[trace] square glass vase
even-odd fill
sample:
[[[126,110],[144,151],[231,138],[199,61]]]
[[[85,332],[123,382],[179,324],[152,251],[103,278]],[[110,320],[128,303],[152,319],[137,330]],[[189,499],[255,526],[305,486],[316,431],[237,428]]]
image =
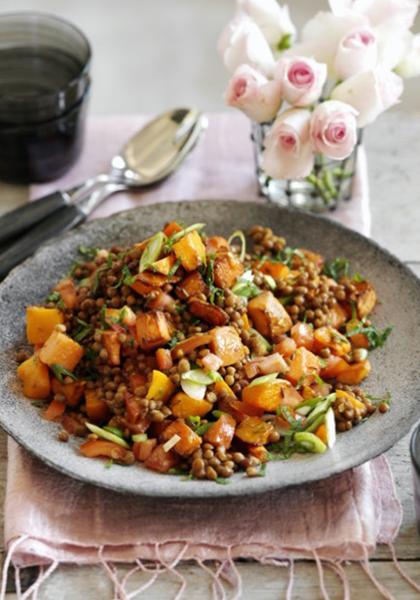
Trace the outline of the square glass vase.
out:
[[[358,141],[352,153],[346,160],[333,160],[318,154],[315,158],[315,165],[311,174],[303,179],[274,179],[265,173],[262,167],[262,155],[264,148],[264,140],[270,129],[271,123],[262,124],[252,123],[251,139],[253,143],[257,180],[260,194],[266,197],[269,201],[282,206],[298,208],[305,211],[320,213],[335,210],[340,203],[350,201],[352,196],[352,190],[357,161],[357,155],[361,142],[361,133],[359,130]]]

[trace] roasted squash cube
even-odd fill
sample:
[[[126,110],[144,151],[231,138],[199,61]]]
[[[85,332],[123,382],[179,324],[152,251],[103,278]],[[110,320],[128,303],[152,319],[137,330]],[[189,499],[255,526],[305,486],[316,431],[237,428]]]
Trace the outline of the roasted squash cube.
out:
[[[29,306],[26,311],[26,331],[28,342],[33,345],[42,344],[47,340],[58,324],[62,324],[64,321],[63,314],[56,308],[47,308],[35,306]]]
[[[307,384],[306,378],[309,379],[320,372],[321,366],[319,358],[304,347],[300,347],[296,351],[290,364],[290,368],[285,377],[294,384],[296,384],[304,379]]]
[[[243,265],[239,258],[235,256],[232,252],[221,252],[216,255],[214,262],[214,283],[219,287],[223,289],[230,289],[234,284],[239,276],[243,273],[244,269]]]
[[[189,303],[189,310],[192,315],[212,325],[221,326],[225,325],[229,321],[229,317],[227,313],[220,307],[201,300],[195,299],[193,298]]]
[[[70,371],[74,369],[81,359],[84,353],[82,346],[81,346],[64,333],[57,331],[53,331],[41,349],[39,353],[40,360],[45,364],[49,366],[57,364]]]
[[[266,291],[251,299],[248,305],[248,312],[253,322],[255,327],[260,334],[276,342],[280,340],[280,336],[290,330],[292,326],[292,321],[289,315],[283,306],[271,292]]]
[[[273,430],[272,424],[262,420],[258,417],[247,417],[239,424],[236,430],[236,436],[245,443],[256,445],[265,445],[268,441],[269,437]]]
[[[236,423],[235,419],[229,414],[222,414],[216,422],[212,424],[204,435],[204,440],[210,443],[214,446],[223,446],[226,450],[230,447],[235,433]]]
[[[170,407],[174,416],[181,418],[186,418],[190,416],[203,416],[212,410],[213,404],[205,400],[201,400],[195,399],[182,392],[178,392],[171,400]]]
[[[136,325],[137,339],[140,347],[144,350],[150,350],[166,344],[171,338],[171,327],[164,313],[160,311],[151,312],[141,313],[137,315]]]
[[[201,238],[197,231],[192,231],[185,235],[177,242],[173,246],[173,250],[176,256],[181,262],[182,265],[186,271],[195,271],[200,266],[206,262],[206,250]]]
[[[211,351],[223,361],[223,366],[228,366],[240,361],[246,356],[247,351],[240,337],[235,329],[229,326],[217,327],[211,330],[211,344],[210,342]]]
[[[205,283],[201,275],[198,271],[194,271],[182,280],[176,288],[176,293],[180,299],[184,300],[201,294],[208,295],[209,291],[208,287]]]
[[[109,410],[108,406],[105,401],[99,395],[97,390],[93,389],[86,389],[85,393],[86,413],[89,419],[94,422],[102,422],[106,420],[109,416]]]
[[[153,370],[152,377],[152,381],[146,396],[147,399],[158,401],[163,403],[167,402],[173,393],[175,389],[174,385],[167,375],[157,370]]]
[[[176,452],[182,456],[189,456],[200,447],[202,439],[185,423],[184,419],[179,418],[166,427],[162,435],[162,439],[166,441],[170,440],[174,435],[178,435],[181,439],[175,444],[174,449]]]
[[[23,385],[23,393],[27,398],[36,399],[44,399],[48,397],[50,393],[50,381],[49,370],[47,366],[41,362],[38,355],[35,354],[20,364],[17,370],[17,374]]]

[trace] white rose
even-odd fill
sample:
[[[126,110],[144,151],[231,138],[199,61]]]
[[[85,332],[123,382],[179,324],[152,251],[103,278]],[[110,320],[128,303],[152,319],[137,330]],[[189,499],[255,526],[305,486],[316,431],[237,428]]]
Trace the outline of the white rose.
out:
[[[310,129],[310,135],[313,148],[315,152],[320,153],[329,158],[337,160],[342,160],[350,156],[357,142],[357,124],[356,119],[357,111],[351,106],[342,102],[329,100],[318,105],[312,114]]]
[[[354,29],[346,34],[340,42],[338,47],[334,65],[334,70],[338,77],[343,80],[348,78],[360,72],[376,67],[378,58],[378,44],[376,34],[368,27]]]
[[[349,32],[358,28],[369,27],[367,18],[357,14],[351,14],[347,16],[338,16],[325,12],[319,12],[316,16],[307,22],[302,31],[302,43],[294,46],[293,53],[315,58],[318,62],[327,64],[330,71],[333,72],[334,65],[338,47],[341,41]]]
[[[395,24],[393,25],[402,29],[410,29],[414,22],[418,7],[418,0],[330,0],[330,4],[331,8],[335,14],[347,14],[351,11],[366,16],[372,26],[377,26],[386,22]]]
[[[282,39],[289,35],[292,42],[296,35],[296,29],[290,17],[288,6],[280,6],[277,0],[239,0],[239,8],[243,11],[258,25],[268,42],[273,48],[277,48]]]
[[[281,83],[278,81],[270,81],[263,75],[248,65],[241,65],[235,72],[230,81],[227,89],[225,93],[225,100],[228,105],[239,109],[247,115],[251,120],[261,123],[271,121],[275,117],[279,110],[282,102],[281,91]]]
[[[327,68],[325,64],[319,63],[313,59],[304,57],[294,56],[285,56],[278,61],[274,75],[274,79],[278,79],[281,83],[283,97],[290,105],[298,107],[306,107],[316,102],[321,96],[327,77]]]
[[[347,103],[354,107],[358,112],[357,122],[359,127],[363,127],[372,122],[382,113],[398,102],[403,91],[403,83],[401,78],[391,71],[381,68],[376,69],[360,73],[348,79],[336,87],[331,94],[331,98],[337,100]]]
[[[290,109],[280,114],[271,128],[264,141],[265,147],[262,158],[262,166],[266,174],[276,179],[290,179],[307,177],[311,172],[314,165],[314,155],[310,141],[310,127],[311,111],[304,109]]]
[[[404,57],[397,67],[396,71],[400,76],[404,78],[408,78],[415,77],[420,75],[420,34],[416,35],[412,37],[408,53]]]
[[[266,75],[270,75],[273,71],[275,62],[272,51],[262,32],[256,24],[248,17],[241,14],[235,17],[227,26],[220,36],[218,44],[218,49],[223,58],[224,63],[227,69],[232,73],[242,64],[246,64],[260,71]]]

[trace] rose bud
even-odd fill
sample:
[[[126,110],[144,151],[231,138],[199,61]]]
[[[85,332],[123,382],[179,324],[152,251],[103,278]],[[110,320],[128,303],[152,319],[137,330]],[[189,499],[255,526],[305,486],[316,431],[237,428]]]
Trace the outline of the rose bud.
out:
[[[303,107],[309,106],[318,100],[321,96],[323,88],[327,78],[327,66],[310,58],[300,57],[284,57],[277,63],[274,78],[281,82],[283,98],[292,106]]]

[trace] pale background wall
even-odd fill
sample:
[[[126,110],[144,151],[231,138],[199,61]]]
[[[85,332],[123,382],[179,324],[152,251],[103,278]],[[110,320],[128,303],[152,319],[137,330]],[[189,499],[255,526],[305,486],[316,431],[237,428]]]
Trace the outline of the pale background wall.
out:
[[[158,112],[170,106],[185,104],[195,105],[205,110],[223,110],[222,94],[227,77],[215,49],[218,34],[234,11],[234,0],[8,0],[0,0],[0,12],[28,9],[52,12],[70,19],[84,30],[91,41],[94,51],[93,75],[94,81],[90,112],[101,114],[110,113]],[[318,10],[327,7],[327,0],[288,0],[292,16],[297,25],[301,24]],[[419,91],[420,81],[412,80],[407,87],[403,108],[420,110]],[[419,18],[416,30],[420,32]]]

